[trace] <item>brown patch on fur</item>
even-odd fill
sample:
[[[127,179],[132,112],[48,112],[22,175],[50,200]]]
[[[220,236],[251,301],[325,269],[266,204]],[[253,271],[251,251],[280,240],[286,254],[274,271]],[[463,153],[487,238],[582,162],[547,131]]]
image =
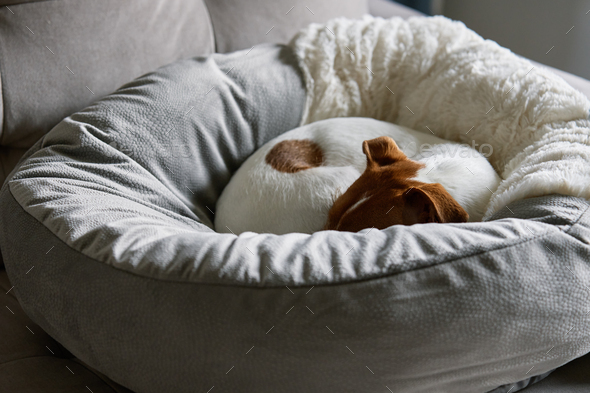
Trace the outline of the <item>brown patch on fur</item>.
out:
[[[467,222],[468,214],[439,183],[431,184],[412,180],[424,165],[408,158],[389,137],[380,137],[375,139],[363,142],[363,151],[367,157],[367,167],[363,174],[335,202],[329,212],[325,229],[356,232],[366,228],[383,229],[393,225],[412,225],[417,223],[440,222]]]
[[[289,173],[294,173],[315,167],[321,166],[323,162],[323,154],[321,148],[315,143],[310,140],[287,140],[277,143],[267,154],[265,158],[266,163],[278,171]]]

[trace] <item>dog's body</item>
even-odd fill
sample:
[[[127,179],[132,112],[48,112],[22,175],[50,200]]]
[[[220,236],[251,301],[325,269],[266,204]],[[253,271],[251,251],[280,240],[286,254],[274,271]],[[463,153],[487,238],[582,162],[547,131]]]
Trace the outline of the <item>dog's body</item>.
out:
[[[446,141],[431,135],[388,123],[366,118],[337,118],[317,122],[292,130],[270,141],[249,157],[234,175],[219,199],[215,215],[215,227],[218,232],[232,232],[238,234],[246,231],[281,234],[293,232],[311,233],[324,229],[357,230],[378,225],[362,222],[369,214],[363,214],[363,209],[376,213],[378,198],[372,198],[373,204],[367,203],[374,193],[363,188],[378,188],[380,180],[386,176],[396,184],[405,184],[408,192],[398,193],[399,209],[404,205],[403,200],[411,194],[414,201],[421,198],[436,205],[438,210],[443,207],[454,214],[442,214],[409,222],[461,222],[467,220],[467,215],[460,212],[461,206],[469,215],[470,221],[480,221],[493,191],[497,188],[500,179],[485,157],[470,147]],[[394,206],[381,206],[378,214],[389,215]],[[343,214],[352,217],[351,209],[356,209],[356,218],[345,225]],[[368,171],[389,168],[388,175]],[[413,169],[394,169],[405,163]],[[353,201],[349,197],[354,190],[358,194]],[[392,223],[405,223],[400,213],[400,219]],[[380,161],[379,154],[388,156]],[[394,161],[398,162],[396,167],[391,166]],[[350,205],[345,207],[344,200]]]

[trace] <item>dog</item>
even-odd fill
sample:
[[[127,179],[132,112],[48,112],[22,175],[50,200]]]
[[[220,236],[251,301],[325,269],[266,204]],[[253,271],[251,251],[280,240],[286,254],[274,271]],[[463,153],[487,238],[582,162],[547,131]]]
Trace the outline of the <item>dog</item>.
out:
[[[216,205],[215,220],[215,231],[238,234],[248,232],[283,234],[295,232],[310,234],[322,230],[358,231],[368,228],[383,229],[393,225],[409,225],[425,223],[457,223],[481,220],[493,191],[499,186],[500,178],[482,153],[469,146],[451,142],[401,126],[368,118],[335,118],[316,122],[291,130],[268,142],[247,159],[234,175],[223,191]]]

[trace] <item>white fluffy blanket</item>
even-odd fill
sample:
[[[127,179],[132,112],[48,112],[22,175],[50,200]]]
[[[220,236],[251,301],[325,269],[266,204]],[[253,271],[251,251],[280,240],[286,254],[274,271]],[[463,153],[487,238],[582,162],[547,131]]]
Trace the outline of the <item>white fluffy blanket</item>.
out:
[[[334,19],[325,24],[312,24],[294,37],[289,45],[294,49],[304,76],[308,95],[302,124],[334,117],[361,116],[384,120],[480,148],[482,144],[489,144],[493,150],[489,160],[504,180],[491,198],[486,217],[510,203],[524,198],[557,193],[590,199],[590,122],[588,118],[590,103],[586,97],[553,73],[538,68],[492,41],[485,40],[463,24],[441,17],[394,18],[387,20],[367,16],[360,20]]]

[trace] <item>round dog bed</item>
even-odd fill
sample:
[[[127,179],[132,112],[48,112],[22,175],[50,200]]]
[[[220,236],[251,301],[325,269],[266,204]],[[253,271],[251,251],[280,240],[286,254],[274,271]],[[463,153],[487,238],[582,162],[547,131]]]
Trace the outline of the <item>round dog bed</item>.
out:
[[[335,20],[325,26],[311,25],[286,47],[269,45],[227,55],[180,61],[130,83],[110,96],[61,122],[28,152],[2,189],[0,247],[15,292],[29,316],[75,355],[122,385],[138,392],[248,391],[265,392],[369,391],[420,392],[515,392],[517,381],[530,380],[590,351],[588,313],[590,239],[588,101],[555,75],[532,69],[529,63],[445,18],[366,19],[359,21]],[[212,225],[215,202],[237,167],[263,143],[303,123],[336,116],[371,116],[455,140],[493,146],[492,163],[505,179],[491,200],[486,223],[428,224],[351,233],[324,231],[311,235],[217,234]]]

